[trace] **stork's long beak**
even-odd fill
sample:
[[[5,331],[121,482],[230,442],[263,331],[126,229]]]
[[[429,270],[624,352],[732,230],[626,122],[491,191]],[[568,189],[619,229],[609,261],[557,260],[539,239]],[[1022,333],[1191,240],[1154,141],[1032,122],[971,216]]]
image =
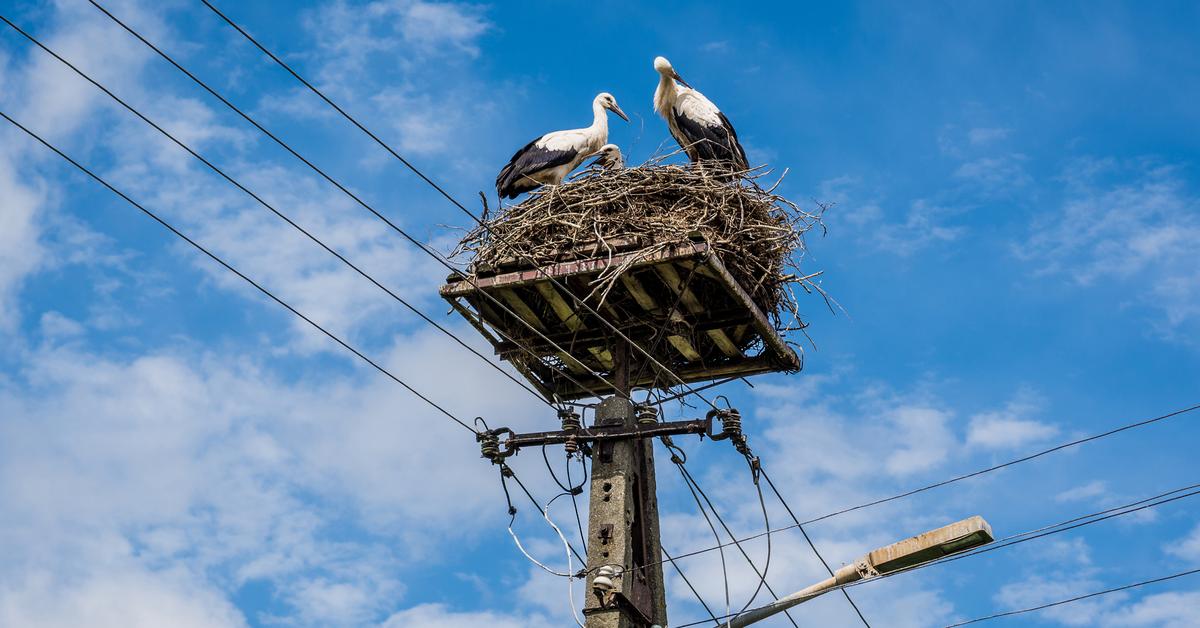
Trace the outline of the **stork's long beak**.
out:
[[[614,103],[612,106],[611,110],[617,115],[627,122],[629,122],[629,119],[625,113],[621,110],[619,106]]]
[[[681,84],[685,87],[691,89],[691,86],[685,81],[681,77],[678,73],[672,70],[672,78]]]

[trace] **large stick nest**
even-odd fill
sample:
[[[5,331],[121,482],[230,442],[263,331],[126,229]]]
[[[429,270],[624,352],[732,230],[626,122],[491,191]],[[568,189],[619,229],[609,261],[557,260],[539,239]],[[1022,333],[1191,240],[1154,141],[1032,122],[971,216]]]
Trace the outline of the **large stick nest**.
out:
[[[591,301],[601,302],[624,270],[642,258],[676,245],[702,240],[715,250],[729,271],[782,332],[800,327],[795,288],[811,291],[813,272],[806,276],[798,268],[805,251],[804,234],[821,224],[822,205],[809,212],[774,192],[783,176],[764,188],[761,182],[771,174],[763,168],[730,174],[728,167],[709,164],[664,164],[661,157],[638,167],[619,169],[590,168],[562,185],[542,187],[472,230],[459,245],[455,255],[470,255],[472,274],[512,265],[515,259],[523,267],[559,262],[584,245],[597,245],[601,255],[637,241],[637,256],[621,268],[611,268],[594,280]]]

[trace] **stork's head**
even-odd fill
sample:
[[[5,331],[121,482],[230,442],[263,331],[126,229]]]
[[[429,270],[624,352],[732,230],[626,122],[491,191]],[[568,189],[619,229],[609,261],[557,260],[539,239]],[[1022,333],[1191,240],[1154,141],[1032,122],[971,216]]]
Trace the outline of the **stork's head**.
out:
[[[603,146],[593,155],[597,158],[589,165],[593,167],[599,167],[609,169],[624,169],[624,163],[623,157],[618,146],[610,143]]]
[[[616,144],[609,143],[602,146],[598,153],[600,157],[599,162],[606,167],[613,168],[619,168],[623,166],[623,157],[619,148]]]
[[[677,81],[686,87],[690,87],[679,75],[668,60],[665,57],[659,56],[654,59],[654,69],[663,76]]]
[[[602,107],[613,112],[627,122],[630,120],[621,109],[612,95],[606,92],[602,92],[596,96],[595,103],[600,105]]]

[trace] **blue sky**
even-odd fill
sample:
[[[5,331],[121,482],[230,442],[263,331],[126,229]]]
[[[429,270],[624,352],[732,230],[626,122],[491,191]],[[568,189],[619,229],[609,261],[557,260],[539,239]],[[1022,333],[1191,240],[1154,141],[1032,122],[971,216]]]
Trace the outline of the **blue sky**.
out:
[[[803,374],[764,377],[723,389],[745,415],[751,441],[800,518],[809,518],[1197,402],[1200,391],[1200,130],[1194,104],[1200,100],[1200,11],[1194,3],[806,4],[690,6],[678,3],[472,3],[385,1],[218,4],[453,193],[472,204],[513,150],[544,131],[586,124],[595,92],[613,92],[633,123],[613,122],[611,138],[637,164],[670,138],[651,108],[654,55],[663,54],[731,117],[753,162],[790,169],[781,190],[794,200],[835,202],[806,262],[849,313],[832,316],[815,297],[803,303],[813,339]],[[572,626],[565,582],[541,573],[513,547],[495,471],[479,459],[473,439],[12,128],[0,129],[0,433],[0,624],[50,626]],[[5,26],[0,42],[0,107],[460,415],[529,430],[554,426],[549,410],[427,326]],[[435,291],[444,271],[224,108],[86,2],[0,1],[0,11],[465,338],[474,332],[445,313]],[[1004,536],[1195,483],[1195,417],[1188,416],[813,526],[812,537],[832,564],[849,562],[865,550],[976,513]],[[1200,561],[1198,506],[1186,501],[852,590],[875,626],[934,626],[1194,568]],[[468,220],[264,58],[199,3],[114,1],[103,4],[416,236],[449,251]],[[1008,621],[1009,626],[1199,626],[1200,582],[1184,579]],[[687,442],[689,465],[739,534],[763,528],[743,462],[722,444]],[[713,544],[671,464],[660,468],[665,545],[677,554]],[[779,592],[796,590],[820,578],[823,569],[794,531],[775,534],[770,582]],[[532,508],[521,507],[516,530],[539,559],[565,569],[561,544]],[[713,608],[725,607],[720,564],[713,553],[681,563]],[[855,625],[845,600],[829,595],[795,611],[801,625]],[[668,581],[672,625],[705,617],[677,577]],[[538,455],[518,457],[513,467],[544,500],[555,492]],[[730,558],[732,605],[740,608],[755,586],[748,568]],[[569,529],[573,516],[562,499],[550,514]]]

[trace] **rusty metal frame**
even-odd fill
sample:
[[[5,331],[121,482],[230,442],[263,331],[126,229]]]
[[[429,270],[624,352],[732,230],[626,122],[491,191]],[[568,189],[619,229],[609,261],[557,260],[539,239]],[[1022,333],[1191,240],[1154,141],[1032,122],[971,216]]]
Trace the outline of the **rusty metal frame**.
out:
[[[727,360],[712,366],[686,356],[663,361],[685,383],[703,382],[730,376],[743,376],[782,371],[793,372],[802,369],[802,361],[705,242],[691,242],[668,247],[646,254],[640,250],[625,251],[597,257],[558,262],[538,269],[521,269],[478,278],[473,281],[455,281],[442,287],[439,294],[492,344],[497,354],[517,368],[547,399],[571,400],[613,392],[601,375],[606,370],[571,369],[571,379],[557,374],[543,359],[563,356],[544,340],[519,344],[501,339],[487,327],[494,327],[512,338],[514,321],[487,308],[476,293],[486,291],[498,296],[519,298],[513,289],[533,289],[532,299],[543,293],[538,286],[552,278],[564,282],[623,266],[626,277],[636,270],[676,263],[679,268],[692,268],[726,294],[729,303],[720,311],[692,310],[683,323],[676,323],[676,333],[697,332],[710,335],[733,329],[741,342],[748,328],[761,340],[761,351],[756,355],[728,356]],[[611,338],[604,330],[569,324],[562,317],[562,304],[544,303],[555,311],[549,322],[538,319],[539,326],[567,327],[566,331],[543,329],[549,339],[580,359],[591,361],[588,369],[607,366],[602,356]],[[629,383],[634,388],[678,384],[673,378],[663,379],[654,372],[642,373]],[[619,319],[615,323],[633,336],[655,329],[659,322]],[[538,355],[540,359],[524,359],[519,353]]]

